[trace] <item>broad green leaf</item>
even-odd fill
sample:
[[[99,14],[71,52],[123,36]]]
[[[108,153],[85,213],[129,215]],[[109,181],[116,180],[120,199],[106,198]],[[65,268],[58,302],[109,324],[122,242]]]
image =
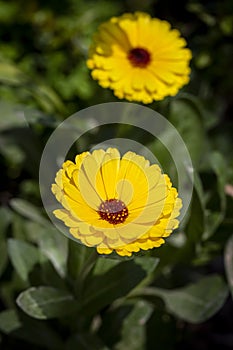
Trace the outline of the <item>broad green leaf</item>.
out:
[[[12,309],[10,309],[8,310],[2,311],[0,314],[0,330],[4,333],[8,334],[20,328],[21,327],[21,323],[19,319],[18,315],[16,311]]]
[[[41,224],[39,225],[34,225],[33,231],[36,233],[34,238],[41,250],[47,257],[52,263],[57,271],[61,276],[65,276],[66,267],[66,263],[68,251],[67,239],[54,227],[50,223],[47,219],[43,217],[39,209],[33,206],[24,200],[15,198],[11,201],[11,205],[17,212],[26,217],[36,224]]]
[[[140,265],[136,264],[133,260],[129,260],[131,261],[122,262],[108,270],[107,272],[101,275],[92,276],[86,283],[86,287],[83,295],[81,307],[85,312],[87,314],[93,314],[105,306],[111,303],[118,298],[126,296],[130,291],[134,288],[146,277],[146,273]]]
[[[39,252],[37,248],[31,244],[28,243],[20,240],[13,239],[9,239],[8,242],[8,251],[10,259],[15,269],[20,276],[24,281],[28,281],[28,278],[30,273],[33,269],[34,266],[38,263],[39,263]]]
[[[43,226],[35,222],[31,221],[24,222],[24,231],[25,229],[24,237],[38,245],[40,250],[43,254],[52,264],[60,276],[64,277],[66,273],[66,265],[68,250],[68,239],[63,235],[48,221],[46,227]]]
[[[159,259],[154,257],[143,256],[141,257],[137,257],[134,259],[136,263],[137,264],[143,268],[143,269],[147,274],[148,275],[153,272],[157,265],[158,265],[159,261]]]
[[[120,263],[121,261],[117,259],[114,259],[106,257],[99,257],[97,261],[94,268],[93,273],[95,275],[101,275],[105,273],[112,268]]]
[[[40,249],[46,257],[50,260],[54,267],[61,277],[64,277],[66,273],[66,265],[68,250],[68,239],[64,236],[54,227],[49,223],[46,228],[38,226],[37,241]]]
[[[10,201],[10,203],[11,207],[17,212],[27,218],[33,221],[43,225],[47,227],[47,226],[49,223],[47,219],[43,217],[39,208],[37,208],[30,203],[25,200],[19,198],[15,198]]]
[[[138,301],[129,315],[125,319],[123,323],[122,334],[122,338],[120,342],[114,347],[114,350],[126,350],[124,349],[133,350],[140,350],[146,348],[146,336],[145,325],[151,314],[153,309],[151,305],[146,302],[142,301]]]
[[[137,257],[134,259],[135,263],[142,267],[146,274],[145,278],[138,284],[132,292],[132,295],[135,291],[137,294],[137,290],[141,288],[146,285],[149,285],[154,278],[154,274],[157,267],[159,263],[160,259],[156,257],[147,256],[143,256],[141,257]]]
[[[225,283],[221,277],[217,275],[211,275],[203,278],[197,282],[182,288],[170,290],[161,289],[152,287],[145,289],[145,294],[148,295],[160,296],[165,302],[168,311],[186,321],[193,323],[200,323],[207,320],[221,309],[228,295],[228,289]]]
[[[24,241],[27,240],[27,230],[26,228],[27,224],[29,221],[27,222],[24,217],[15,212],[12,212],[12,234],[15,239],[22,240]]]
[[[19,295],[16,301],[19,307],[27,314],[32,317],[39,319],[47,319],[61,317],[73,312],[75,309],[76,304],[74,299],[72,295],[65,291],[56,289],[51,287],[42,286],[37,288],[33,287],[26,290]]]
[[[233,236],[231,236],[231,237],[228,241],[225,248],[224,257],[225,268],[227,277],[228,283],[231,293],[232,297],[233,297]]]

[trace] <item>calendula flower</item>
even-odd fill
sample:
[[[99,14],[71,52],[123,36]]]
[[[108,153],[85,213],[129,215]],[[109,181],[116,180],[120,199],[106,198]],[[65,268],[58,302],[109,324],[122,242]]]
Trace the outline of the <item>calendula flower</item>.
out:
[[[117,148],[110,148],[105,151],[101,149],[93,151],[92,153],[86,152],[76,156],[75,163],[69,160],[64,163],[62,168],[57,173],[55,182],[52,186],[52,191],[63,207],[54,211],[54,215],[68,226],[70,234],[87,246],[96,247],[99,254],[109,254],[114,251],[118,254],[124,256],[131,256],[133,252],[137,252],[141,249],[146,250],[159,246],[165,242],[164,238],[170,235],[173,229],[178,228],[178,222],[176,218],[182,205],[180,199],[168,176],[163,174],[158,165],[151,165],[145,158],[130,151],[124,154],[122,158]]]
[[[168,22],[155,18],[151,18],[147,13],[137,12],[133,14],[125,14],[119,17],[113,17],[108,22],[101,24],[98,31],[94,37],[93,43],[90,49],[87,65],[92,71],[92,77],[97,80],[102,87],[112,89],[117,97],[121,99],[124,98],[130,101],[137,101],[145,103],[150,103],[154,100],[161,100],[166,96],[172,96],[176,95],[180,88],[189,82],[191,51],[185,47],[186,43],[185,39],[180,36],[180,32],[176,29],[172,29]]]

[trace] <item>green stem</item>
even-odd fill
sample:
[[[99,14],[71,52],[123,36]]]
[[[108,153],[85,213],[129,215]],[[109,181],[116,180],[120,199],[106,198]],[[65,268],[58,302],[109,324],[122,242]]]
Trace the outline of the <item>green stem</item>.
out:
[[[81,297],[86,279],[94,267],[96,262],[98,258],[98,254],[95,249],[89,256],[86,261],[83,265],[76,280],[75,287],[75,293],[77,297]]]

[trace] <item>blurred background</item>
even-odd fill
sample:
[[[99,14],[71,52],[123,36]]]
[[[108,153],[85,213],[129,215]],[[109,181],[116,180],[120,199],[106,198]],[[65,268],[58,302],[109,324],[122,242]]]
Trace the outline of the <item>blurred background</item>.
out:
[[[233,67],[232,63],[233,45],[233,2],[229,0],[217,1],[201,1],[193,0],[174,2],[166,0],[123,1],[45,0],[0,0],[0,196],[0,348],[6,350],[21,347],[25,349],[70,349],[75,346],[79,349],[147,350],[170,349],[229,350],[233,348],[232,304],[233,278],[233,182],[233,126],[232,115]],[[90,285],[94,293],[109,279],[119,278],[121,269],[128,272],[128,281],[133,273],[139,273],[137,263],[125,260],[93,263],[89,255],[92,249],[80,246],[62,236],[51,224],[44,213],[39,191],[38,174],[41,155],[48,138],[62,120],[81,109],[100,103],[119,101],[110,90],[101,88],[91,77],[86,65],[88,49],[97,26],[111,17],[138,10],[148,12],[151,16],[169,21],[173,27],[180,30],[193,54],[191,80],[173,99],[169,97],[147,106],[164,115],[177,128],[189,149],[195,170],[195,185],[192,204],[186,219],[177,233],[177,239],[171,239],[168,245],[139,257],[149,264],[151,258],[157,264],[154,270],[145,269],[150,286],[161,289],[155,297],[143,295],[126,299],[131,288],[119,294],[112,293],[109,299],[103,292],[101,301],[96,297],[92,314],[77,302],[79,312],[63,316],[65,306],[47,311],[41,316],[28,301],[32,294],[30,287],[44,286],[63,293],[67,290],[77,298],[76,284],[84,283],[83,295]],[[160,144],[150,136],[131,127],[112,128],[102,127],[84,135],[70,152],[70,157],[109,137],[130,137],[144,144],[154,153],[168,174],[173,172],[169,156]],[[139,286],[142,281],[138,280],[131,287]],[[123,288],[119,279],[118,289]],[[190,305],[190,298],[197,301]],[[110,278],[106,271],[112,271]],[[29,289],[29,294],[21,294]]]

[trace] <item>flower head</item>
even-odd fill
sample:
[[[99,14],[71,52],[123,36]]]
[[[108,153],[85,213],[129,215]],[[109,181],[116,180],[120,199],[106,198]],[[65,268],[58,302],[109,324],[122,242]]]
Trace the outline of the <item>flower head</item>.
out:
[[[92,153],[86,152],[76,156],[74,163],[68,160],[57,173],[55,182],[52,186],[52,191],[63,207],[54,211],[54,215],[65,223],[69,228],[70,234],[87,246],[95,246],[99,254],[109,254],[114,251],[123,256],[131,256],[133,252],[137,252],[141,249],[145,250],[157,247],[164,243],[164,238],[170,235],[173,229],[178,228],[178,222],[176,218],[182,205],[176,190],[172,185],[168,176],[163,174],[158,165],[151,165],[145,158],[130,151],[121,156],[118,150],[114,148],[110,148],[105,151],[101,149],[93,151]]]
[[[89,52],[89,58],[87,62],[88,67],[92,70],[92,77],[97,80],[102,87],[112,89],[118,98],[124,98],[130,101],[137,101],[145,103],[150,103],[154,100],[162,100],[166,95],[174,96],[182,86],[188,83],[190,71],[189,64],[192,55],[190,50],[186,48],[186,41],[180,36],[180,32],[175,29],[171,29],[170,23],[155,18],[151,18],[147,13],[137,12],[133,14],[125,14],[119,17],[114,17],[100,26]]]

